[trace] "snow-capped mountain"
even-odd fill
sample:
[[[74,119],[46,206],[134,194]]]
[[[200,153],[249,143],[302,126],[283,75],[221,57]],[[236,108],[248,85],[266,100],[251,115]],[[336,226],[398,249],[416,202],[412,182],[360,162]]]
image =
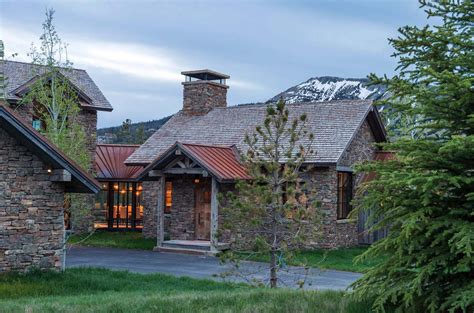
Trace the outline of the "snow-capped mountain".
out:
[[[350,99],[369,99],[376,100],[383,97],[386,91],[385,87],[380,85],[368,86],[368,79],[359,79],[322,76],[324,77],[314,77],[298,85],[292,87],[270,99],[266,102],[275,102],[282,98],[288,103],[311,102]]]

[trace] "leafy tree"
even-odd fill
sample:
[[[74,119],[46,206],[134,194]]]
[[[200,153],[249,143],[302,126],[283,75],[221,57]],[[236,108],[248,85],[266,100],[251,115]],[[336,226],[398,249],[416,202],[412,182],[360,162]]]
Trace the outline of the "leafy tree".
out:
[[[317,223],[319,219],[316,202],[304,182],[303,176],[309,168],[304,168],[303,164],[309,155],[315,154],[311,147],[313,140],[313,134],[309,133],[306,126],[307,121],[306,114],[290,120],[289,112],[283,100],[274,105],[268,105],[263,125],[256,127],[254,134],[246,134],[245,141],[248,148],[242,159],[246,166],[251,179],[236,183],[237,193],[229,192],[223,200],[225,220],[223,227],[224,231],[231,231],[239,240],[231,243],[231,252],[224,254],[222,258],[235,261],[235,253],[246,249],[250,245],[256,253],[269,256],[270,260],[270,287],[277,287],[278,279],[278,271],[284,259],[291,256],[291,252],[298,248],[308,237],[315,236],[318,230]]]
[[[27,94],[21,99],[21,105],[29,105],[34,104],[36,112],[43,124],[41,132],[71,158],[85,169],[90,169],[91,165],[90,155],[87,149],[87,138],[84,129],[77,121],[80,112],[78,91],[70,82],[67,77],[71,74],[72,64],[67,58],[67,45],[63,43],[56,31],[53,24],[54,10],[50,9],[46,11],[46,18],[43,24],[43,33],[40,38],[41,44],[39,48],[33,45],[30,54],[37,78]]]
[[[388,236],[374,244],[362,255],[361,259],[387,255],[386,260],[369,271],[353,285],[356,298],[374,298],[374,308],[379,312],[394,308],[398,312],[474,312],[474,302],[474,112],[473,70],[474,60],[474,6],[472,1],[420,1],[428,17],[436,19],[436,24],[422,27],[406,26],[399,29],[399,36],[389,41],[395,49],[394,57],[398,59],[398,74],[392,78],[371,76],[373,82],[387,84],[391,97],[382,103],[388,105],[402,116],[416,121],[412,128],[418,131],[416,136],[406,135],[394,143],[388,144],[384,148],[396,152],[394,160],[386,162],[375,162],[361,166],[358,170],[378,173],[376,178],[363,187],[358,198],[356,214],[362,210],[369,210],[373,221],[378,221],[371,230],[389,227]]]
[[[7,79],[2,69],[3,69],[4,55],[5,57],[4,50],[4,45],[2,40],[0,40],[0,65],[2,65],[2,67],[0,69],[0,100],[2,100],[5,104],[6,102],[6,97],[7,99],[6,92],[6,87]]]
[[[32,59],[33,68],[36,72],[36,79],[30,87],[28,92],[21,100],[20,105],[33,105],[34,112],[42,122],[41,132],[64,153],[86,170],[92,171],[91,156],[87,147],[88,138],[84,129],[78,121],[80,111],[78,90],[68,81],[72,71],[72,64],[67,57],[67,45],[63,43],[55,29],[53,22],[54,10],[50,9],[46,11],[46,18],[42,26],[43,32],[40,38],[40,47],[33,45],[29,54]],[[91,196],[67,194],[65,198],[65,217],[71,216],[73,228],[82,229],[87,222],[92,206]]]

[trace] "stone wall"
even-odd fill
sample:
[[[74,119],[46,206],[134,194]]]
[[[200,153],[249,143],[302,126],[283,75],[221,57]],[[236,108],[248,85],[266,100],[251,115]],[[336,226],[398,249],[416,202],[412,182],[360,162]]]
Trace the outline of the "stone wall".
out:
[[[367,121],[365,121],[345,152],[341,157],[339,163],[340,166],[347,166],[352,168],[357,164],[365,161],[374,159],[377,148],[375,145],[375,139],[372,131]],[[334,239],[335,246],[352,246],[358,244],[358,240],[357,221],[340,220],[335,222],[335,241]],[[353,179],[353,193],[355,196],[356,189],[361,180],[362,176],[361,174],[354,174]]]
[[[95,152],[97,141],[96,137],[97,129],[97,111],[93,110],[88,110],[82,109],[79,113],[76,122],[84,128],[87,140],[87,149],[89,153],[91,161],[90,166],[87,170],[95,177]],[[75,195],[84,206],[81,208],[81,212],[75,215],[73,211],[72,213],[71,222],[72,228],[75,232],[80,233],[89,232],[93,230],[93,225],[95,212],[93,212],[95,204],[95,196],[87,194],[87,195]],[[13,106],[16,112],[26,121],[31,125],[34,111],[34,104],[23,104],[18,106]]]
[[[143,228],[142,233],[145,238],[157,238],[157,208],[158,196],[160,181],[144,181],[142,184],[143,189],[142,193],[144,210],[143,213]]]
[[[48,181],[47,166],[34,155],[25,147],[19,144],[2,129],[0,129],[0,272],[13,271],[23,271],[33,267],[44,269],[53,268],[60,269],[62,263],[64,235],[63,208],[64,189],[62,185]]]
[[[183,112],[188,115],[204,115],[214,108],[219,107],[226,107],[227,103],[226,98],[228,86],[222,84],[206,81],[195,81],[193,82],[183,82],[184,89],[183,90]]]

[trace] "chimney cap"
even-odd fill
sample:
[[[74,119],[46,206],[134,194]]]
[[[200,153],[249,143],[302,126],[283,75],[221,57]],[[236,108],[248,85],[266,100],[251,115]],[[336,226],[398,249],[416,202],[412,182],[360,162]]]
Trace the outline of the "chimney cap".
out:
[[[230,77],[229,75],[223,74],[216,71],[211,70],[207,69],[201,69],[203,70],[184,71],[180,73],[183,75],[188,76],[196,79],[203,80],[214,80],[229,79]]]

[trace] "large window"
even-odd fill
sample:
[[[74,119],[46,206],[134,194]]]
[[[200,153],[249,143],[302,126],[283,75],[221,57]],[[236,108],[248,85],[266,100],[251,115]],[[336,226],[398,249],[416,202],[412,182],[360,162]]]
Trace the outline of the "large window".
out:
[[[165,208],[164,212],[167,213],[171,213],[172,203],[172,182],[169,181],[165,183]]]
[[[352,196],[352,173],[348,172],[338,172],[337,177],[337,219],[347,219],[348,215],[352,208],[351,206]]]
[[[96,228],[118,228],[131,229],[142,228],[143,209],[142,198],[142,193],[143,189],[141,183],[127,182],[109,182],[103,184],[103,190],[97,195],[96,202],[96,209],[102,213],[103,219],[96,222]]]

